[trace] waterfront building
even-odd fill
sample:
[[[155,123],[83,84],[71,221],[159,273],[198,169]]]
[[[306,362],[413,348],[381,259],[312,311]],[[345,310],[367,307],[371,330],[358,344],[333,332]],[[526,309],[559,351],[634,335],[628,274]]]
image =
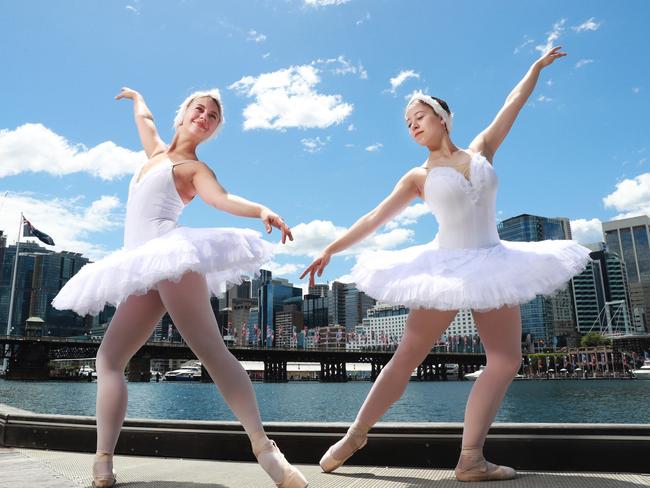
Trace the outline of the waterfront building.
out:
[[[275,322],[275,312],[281,310],[286,299],[297,297],[300,301],[302,298],[302,289],[294,286],[287,279],[270,279],[261,285],[259,289],[258,314],[259,315],[258,322],[262,330],[261,344],[271,348],[274,343],[273,339],[276,333]],[[268,275],[270,278],[270,271]]]
[[[62,311],[54,309],[51,305],[51,301],[70,278],[80,270],[89,260],[78,253],[64,251],[56,252],[45,248],[33,242],[21,242],[18,263],[12,318],[10,328],[13,335],[24,335],[27,318],[38,317],[44,321],[44,335],[53,336],[86,336],[99,319],[90,316],[82,317],[71,311]],[[7,326],[13,271],[16,254],[16,245],[2,248],[2,261],[0,265],[0,322],[3,335]]]
[[[574,277],[572,283],[575,300],[575,313],[578,332],[583,335],[593,331],[608,334],[632,333],[633,323],[631,315],[631,306],[625,265],[620,256],[606,248],[604,243],[586,245],[592,250],[590,254],[592,260],[584,271]]]
[[[376,301],[363,292],[359,291],[354,283],[343,283],[334,281],[328,297],[328,325],[341,325],[345,327],[348,332],[352,332],[356,326],[360,324],[365,316],[368,310],[375,305]]]
[[[261,345],[261,333],[259,327],[259,309],[256,305],[249,310],[247,325],[247,337],[246,341],[248,345],[256,347]]]
[[[328,326],[328,305],[329,301],[327,295],[322,296],[318,295],[308,294],[303,296],[303,306],[304,326],[308,329],[313,329]]]
[[[315,347],[325,349],[337,349],[346,350],[346,343],[347,339],[345,326],[339,325],[335,325],[333,326],[326,326],[315,329],[315,338],[314,336]]]
[[[366,317],[363,319],[361,328],[357,328],[356,334],[363,334],[356,337],[356,341],[360,343],[361,348],[393,347],[397,345],[401,339],[404,332],[409,311],[408,307],[401,305],[392,305],[380,302],[373,307],[368,309]]]
[[[539,295],[531,301],[521,305],[522,333],[524,337],[530,336],[533,343],[540,347],[563,346],[575,339],[575,324],[573,298],[570,283],[567,286],[559,290],[552,296],[545,296]],[[522,214],[499,222],[497,227],[499,235],[502,240],[515,241],[538,241],[550,239],[571,239],[570,221],[566,217],[551,218],[526,214]],[[527,271],[521,270],[522,274]]]
[[[303,313],[295,303],[291,303],[291,300],[286,300],[284,305],[281,311],[276,312],[275,319],[275,347],[286,348],[296,348],[298,345],[298,334],[303,328]]]
[[[327,297],[329,293],[329,285],[327,284],[316,284],[313,286],[309,287],[308,291],[308,295],[320,297]]]
[[[457,314],[443,335],[444,340],[447,341],[450,337],[457,336],[464,336],[466,335],[473,336],[479,333],[478,332],[470,309],[461,309]]]
[[[650,330],[650,218],[644,214],[640,216],[604,222],[602,226],[608,251],[615,253],[621,257],[626,267],[630,298],[631,313],[634,327],[636,331],[645,331]]]

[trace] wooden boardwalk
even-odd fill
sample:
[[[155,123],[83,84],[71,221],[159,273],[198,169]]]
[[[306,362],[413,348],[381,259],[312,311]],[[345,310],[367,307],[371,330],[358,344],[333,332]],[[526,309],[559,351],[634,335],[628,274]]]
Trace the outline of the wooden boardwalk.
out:
[[[503,488],[650,488],[650,475],[631,474],[524,472],[515,480],[485,484],[456,482],[451,470],[404,468],[390,468],[357,466],[343,467],[334,474],[325,474],[315,465],[299,466],[310,482],[310,488],[468,488],[476,487]],[[128,456],[116,456],[119,487],[139,488],[273,488],[273,484],[257,464]],[[83,488],[90,487],[91,454],[71,452],[10,448],[0,448],[0,488]]]

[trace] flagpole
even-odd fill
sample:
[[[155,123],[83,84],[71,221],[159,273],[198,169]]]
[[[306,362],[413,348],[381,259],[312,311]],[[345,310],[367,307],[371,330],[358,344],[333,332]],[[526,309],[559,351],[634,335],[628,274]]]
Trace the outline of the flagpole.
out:
[[[20,243],[23,225],[23,215],[21,211],[19,230],[17,239],[16,244],[16,251],[12,276],[12,281],[9,304],[8,316],[6,332],[6,336],[10,336],[13,311],[14,298],[15,294],[15,287],[17,274],[19,251],[19,245]],[[6,356],[7,348],[9,347],[8,344],[5,348],[5,356],[3,362],[3,371],[7,371],[7,366],[8,360]]]

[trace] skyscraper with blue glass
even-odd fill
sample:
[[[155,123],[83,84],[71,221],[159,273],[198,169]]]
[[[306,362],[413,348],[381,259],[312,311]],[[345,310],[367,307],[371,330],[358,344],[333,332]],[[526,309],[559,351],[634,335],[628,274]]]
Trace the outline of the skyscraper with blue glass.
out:
[[[634,217],[610,221],[602,224],[606,244],[608,250],[621,256],[626,268],[629,285],[633,324],[636,331],[642,331],[649,330],[650,320],[650,218],[644,215]]]
[[[522,331],[524,339],[529,333],[533,343],[538,347],[560,346],[565,345],[572,335],[575,335],[575,327],[573,297],[568,285],[549,297],[539,295],[529,302],[521,305]],[[522,214],[502,221],[498,225],[498,232],[501,239],[509,241],[539,241],[551,239],[571,239],[570,221],[565,218],[551,218],[526,214]],[[527,273],[524,268],[521,273]]]

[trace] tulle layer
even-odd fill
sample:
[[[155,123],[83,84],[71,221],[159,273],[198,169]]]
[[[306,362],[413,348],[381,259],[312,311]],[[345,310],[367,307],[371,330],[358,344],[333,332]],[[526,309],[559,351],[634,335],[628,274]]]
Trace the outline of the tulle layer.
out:
[[[130,295],[142,295],[155,287],[162,280],[178,281],[187,271],[194,271],[205,275],[210,293],[216,295],[223,292],[229,283],[241,283],[242,275],[252,276],[259,273],[259,268],[270,260],[273,246],[262,239],[259,233],[248,229],[226,228],[195,228],[179,227],[162,236],[151,240],[131,250],[122,249],[94,263],[87,264],[69,280],[51,303],[57,309],[71,309],[81,315],[99,313],[107,303],[116,306]]]
[[[478,310],[489,310],[505,305],[512,306],[530,301],[537,295],[549,295],[565,285],[574,276],[582,272],[590,261],[589,250],[571,240],[549,240],[534,242],[503,241],[491,247],[472,249],[441,249],[435,240],[429,243],[396,251],[367,252],[361,255],[352,271],[352,276],[357,287],[373,298],[395,304],[401,304],[414,308],[433,308],[443,310],[467,308]]]

